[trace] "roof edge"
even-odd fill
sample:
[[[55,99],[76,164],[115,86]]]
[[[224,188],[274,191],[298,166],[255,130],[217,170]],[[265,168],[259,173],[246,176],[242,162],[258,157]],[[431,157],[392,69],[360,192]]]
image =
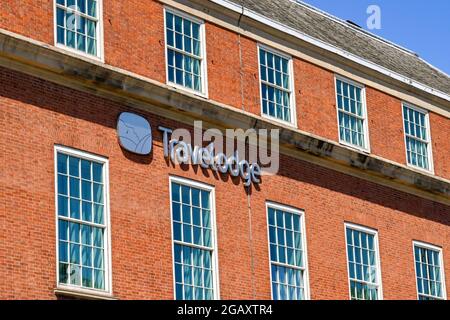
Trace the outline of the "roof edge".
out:
[[[335,54],[380,73],[402,83],[406,84],[415,88],[444,100],[450,103],[450,93],[446,93],[427,85],[379,65],[375,63],[337,47],[323,41],[310,36],[295,29],[273,20],[242,6],[227,0],[210,0],[211,2],[235,12],[270,27],[290,35],[315,46],[322,49]]]
[[[426,64],[431,68],[445,76],[450,78],[450,75],[445,72],[424,59],[420,54],[412,50],[402,46],[394,42],[384,38],[369,31],[364,29],[357,28],[353,26],[348,24],[347,22],[340,18],[318,8],[301,0],[288,0],[294,3],[302,6],[309,10],[313,11],[330,19],[331,19],[347,28],[349,28],[353,30],[375,39],[376,40],[416,57]]]
[[[429,67],[442,74],[445,76],[450,78],[450,74],[448,74],[444,71],[433,65],[431,63],[427,61],[423,58],[419,56],[418,58],[424,63],[428,65]]]
[[[288,0],[291,2],[304,7],[309,10],[321,15],[338,23],[345,27],[353,30],[363,34],[383,43],[395,48],[395,49],[400,50],[408,54],[419,57],[419,54],[410,49],[404,47],[396,43],[382,37],[362,28],[358,28],[353,26],[349,24],[344,20],[327,12],[316,7],[301,0]]]

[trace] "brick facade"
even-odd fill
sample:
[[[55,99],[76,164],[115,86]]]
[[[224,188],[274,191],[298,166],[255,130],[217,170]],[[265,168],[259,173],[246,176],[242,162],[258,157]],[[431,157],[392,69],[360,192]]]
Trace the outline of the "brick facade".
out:
[[[111,211],[113,294],[120,299],[172,299],[173,293],[169,196],[169,175],[177,175],[214,185],[216,192],[218,253],[221,297],[225,299],[240,298],[270,298],[269,268],[265,200],[278,202],[305,210],[311,293],[312,299],[348,299],[348,287],[344,231],[344,222],[351,222],[377,229],[379,233],[383,288],[385,299],[415,299],[416,293],[412,247],[413,239],[443,246],[447,279],[450,275],[448,255],[450,244],[447,238],[450,211],[448,207],[331,170],[283,156],[280,175],[265,178],[260,190],[254,191],[248,200],[242,184],[233,184],[224,177],[217,178],[190,168],[186,170],[168,165],[163,157],[160,132],[154,130],[155,148],[150,159],[132,155],[122,150],[117,142],[115,123],[120,112],[134,110],[125,106],[52,84],[48,82],[1,68],[0,82],[10,84],[0,89],[0,117],[2,161],[3,165],[1,184],[1,238],[0,255],[3,267],[0,272],[2,298],[55,298],[53,291],[56,285],[54,182],[54,164],[53,149],[55,144],[65,145],[109,158]],[[178,127],[178,123],[146,113],[146,118],[153,124]]]
[[[169,186],[169,175],[175,175],[206,183],[215,187],[220,293],[221,299],[271,299],[267,228],[266,201],[282,203],[305,211],[311,299],[349,299],[344,225],[346,221],[378,230],[384,299],[417,299],[412,242],[418,240],[442,247],[446,278],[450,280],[450,207],[445,205],[284,155],[278,175],[263,178],[260,188],[247,195],[241,183],[197,169],[173,166],[164,159],[159,125],[174,128],[187,126],[154,114],[134,110],[128,106],[1,67],[0,74],[0,263],[0,299],[56,299],[56,254],[54,145],[63,145],[109,158],[112,271],[113,296],[120,299],[170,299],[174,298]],[[129,0],[125,2],[104,0],[105,63],[165,83],[163,5],[156,1]],[[206,30],[209,99],[261,115],[256,41],[207,22]],[[295,94],[298,129],[338,142],[334,73],[294,57]],[[401,164],[406,164],[400,99],[369,87],[366,91],[371,149],[373,154]],[[51,0],[10,1],[0,3],[0,27],[53,45],[53,4]],[[122,150],[117,141],[116,126],[117,116],[125,110],[145,115],[153,126],[154,148],[151,157],[140,157]],[[449,119],[430,112],[435,175],[450,179],[450,160]],[[30,23],[42,27],[29,28]]]
[[[164,4],[157,1],[147,1],[134,0],[126,2],[104,1],[103,12],[105,63],[165,83],[166,77],[164,45]],[[235,33],[206,21],[207,68],[208,72],[208,90],[210,99],[260,115],[261,111],[257,51],[257,41],[244,37],[240,37]],[[334,74],[306,61],[294,57],[294,69],[298,129],[338,142]],[[369,118],[369,135],[373,154],[402,164],[406,164],[406,154],[404,141],[402,135],[401,100],[369,87],[366,92]],[[0,27],[52,45],[54,41],[53,34],[53,9],[52,0],[24,1],[10,1],[2,2]],[[432,113],[430,118],[433,141],[445,141],[433,148],[434,159],[442,159],[447,157],[449,153],[447,133],[448,121]],[[436,175],[449,179],[449,163],[436,164]],[[35,28],[27,28],[29,24],[36,25],[37,20],[45,25],[34,32]],[[17,19],[16,12],[19,12],[21,19]]]

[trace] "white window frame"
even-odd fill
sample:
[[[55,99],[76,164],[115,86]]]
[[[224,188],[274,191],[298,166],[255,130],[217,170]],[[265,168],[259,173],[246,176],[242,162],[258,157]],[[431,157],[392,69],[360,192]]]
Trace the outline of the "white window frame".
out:
[[[304,282],[305,300],[310,300],[309,268],[308,257],[307,241],[306,237],[305,216],[305,211],[289,206],[280,204],[276,202],[270,201],[266,201],[266,223],[267,235],[268,255],[270,282],[271,298],[273,301],[274,297],[272,282],[273,279],[272,274],[272,264],[280,266],[294,269],[303,270],[304,274]],[[304,268],[300,268],[287,264],[281,264],[276,262],[272,262],[270,255],[270,245],[269,222],[269,217],[268,212],[269,208],[286,212],[296,215],[300,217],[301,229],[302,236],[301,239],[304,250]]]
[[[257,43],[257,48],[258,73],[259,81],[260,108],[260,110],[262,117],[297,129],[297,112],[295,88],[294,69],[294,62],[293,57],[285,53],[261,43]],[[261,49],[265,51],[281,57],[288,60],[288,70],[290,79],[289,79],[291,91],[290,94],[290,104],[291,120],[290,122],[268,115],[264,114],[263,109],[262,83],[261,70],[261,66],[260,51]],[[269,86],[273,86],[272,84],[268,84]]]
[[[336,111],[336,115],[339,143],[350,148],[355,149],[367,154],[371,153],[370,139],[369,134],[369,123],[367,107],[366,89],[365,85],[354,81],[335,73],[334,81],[335,95]],[[339,110],[337,83],[338,80],[346,83],[361,89],[362,109],[363,113],[364,121],[363,123],[365,148],[354,145],[342,139],[340,133]]]
[[[369,234],[374,236],[374,245],[376,250],[376,254],[375,254],[377,261],[376,265],[377,269],[378,300],[383,300],[383,295],[382,276],[380,255],[378,234],[377,230],[363,226],[352,223],[345,222],[344,225],[345,244],[347,272],[348,284],[349,299],[350,301],[352,296],[351,293],[351,282],[349,264],[349,258],[347,232],[347,228],[357,231]]]
[[[202,97],[208,99],[209,95],[208,88],[207,56],[206,43],[206,26],[205,21],[199,18],[174,8],[168,6],[164,6],[163,12],[164,18],[164,28],[165,58],[166,84],[171,87],[185,91],[194,95]],[[201,82],[202,86],[202,91],[197,91],[178,84],[173,82],[169,81],[168,49],[167,38],[167,23],[166,18],[167,12],[171,13],[171,14],[180,16],[185,19],[189,20],[200,25],[200,30],[199,28],[200,36],[201,54],[202,54],[200,67],[202,80]]]
[[[434,174],[433,148],[432,144],[431,129],[429,115],[429,111],[418,107],[407,102],[402,101],[401,106],[402,121],[405,150],[405,158],[407,166],[416,170],[430,174]],[[408,158],[407,142],[407,138],[405,125],[404,110],[403,112],[404,107],[408,108],[425,115],[425,122],[427,133],[428,140],[427,142],[428,150],[428,154],[429,170],[409,163]],[[413,137],[412,137],[412,139],[418,139]]]
[[[211,209],[211,225],[213,233],[213,237],[212,242],[213,246],[212,253],[212,266],[213,270],[212,274],[213,286],[213,300],[220,300],[220,282],[218,266],[218,248],[217,233],[216,214],[215,193],[215,189],[213,186],[196,181],[176,176],[169,176],[169,188],[170,212],[171,234],[172,257],[173,295],[176,301],[175,260],[175,244],[179,244],[185,246],[197,247],[201,249],[205,249],[192,244],[190,245],[176,242],[174,239],[174,228],[172,200],[172,183],[176,183],[182,185],[206,191],[210,193]]]
[[[97,60],[103,63],[105,62],[104,55],[104,38],[103,15],[103,0],[97,0],[98,17],[97,32],[97,46],[96,50],[98,55],[92,55],[87,53],[70,47],[63,44],[58,43],[57,38],[57,0],[52,0],[53,2],[54,28],[53,26],[54,38],[54,43],[55,47],[63,49],[63,50],[85,58]]]
[[[103,157],[79,150],[59,145],[54,145],[54,158],[55,212],[55,216],[56,232],[55,236],[56,244],[56,280],[57,286],[56,290],[64,292],[72,293],[75,295],[81,295],[105,297],[112,297],[112,276],[111,241],[110,205],[109,184],[109,160]],[[58,203],[58,161],[57,156],[59,153],[103,164],[104,184],[105,201],[104,205],[105,223],[106,224],[104,240],[104,245],[105,279],[105,289],[103,290],[85,288],[68,284],[61,284],[59,280],[59,226]]]
[[[447,300],[446,282],[445,278],[445,274],[443,254],[443,249],[440,247],[434,245],[419,241],[414,241],[412,242],[413,246],[412,245],[413,253],[413,260],[415,273],[417,298],[419,300],[420,295],[422,295],[427,296],[424,294],[419,294],[417,276],[417,272],[415,256],[415,247],[417,247],[438,252],[440,261],[440,267],[443,297],[441,298],[429,296],[430,297],[439,300]]]

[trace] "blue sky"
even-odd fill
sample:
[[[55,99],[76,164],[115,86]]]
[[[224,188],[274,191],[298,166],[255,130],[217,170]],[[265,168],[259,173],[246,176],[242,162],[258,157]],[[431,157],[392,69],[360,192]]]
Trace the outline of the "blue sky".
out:
[[[378,5],[381,10],[381,30],[369,30],[371,32],[417,53],[425,60],[446,73],[450,75],[450,0],[303,0],[303,1],[344,20],[351,20],[368,30],[367,24],[367,20],[369,16],[366,12],[369,5]]]

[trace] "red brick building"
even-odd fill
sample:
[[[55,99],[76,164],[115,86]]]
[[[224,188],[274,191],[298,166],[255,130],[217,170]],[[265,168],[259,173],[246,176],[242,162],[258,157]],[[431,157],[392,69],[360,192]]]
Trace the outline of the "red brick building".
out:
[[[38,0],[5,0],[0,3],[0,287],[1,299],[53,299],[71,297],[126,299],[446,299],[450,289],[444,280],[450,278],[450,78],[411,52],[306,5],[286,0],[245,1],[244,8],[239,0],[184,1]],[[263,176],[261,182],[246,189],[240,179],[194,165],[178,166],[163,155],[164,140],[159,127],[192,129],[195,120],[202,120],[205,128],[280,129],[280,167],[277,175]],[[143,117],[152,126],[153,146],[150,155],[139,155],[128,151],[118,142],[117,121],[123,111]]]

